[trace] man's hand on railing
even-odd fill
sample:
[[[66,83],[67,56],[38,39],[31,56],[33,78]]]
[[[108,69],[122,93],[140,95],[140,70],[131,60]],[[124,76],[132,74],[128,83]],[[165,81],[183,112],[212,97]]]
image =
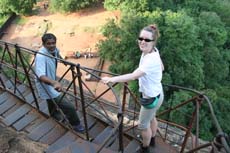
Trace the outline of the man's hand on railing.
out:
[[[52,83],[52,87],[53,86],[55,90],[60,91],[58,92],[62,91],[62,87],[61,83],[60,83],[57,81],[53,81]]]

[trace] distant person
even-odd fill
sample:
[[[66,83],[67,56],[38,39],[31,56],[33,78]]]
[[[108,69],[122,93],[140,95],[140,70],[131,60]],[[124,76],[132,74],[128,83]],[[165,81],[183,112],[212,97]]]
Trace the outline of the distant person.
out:
[[[84,53],[84,58],[87,59],[87,53]]]
[[[59,50],[56,47],[56,36],[50,33],[47,33],[42,36],[42,46],[36,56],[35,61],[35,72],[38,78],[36,78],[36,86],[38,90],[38,92],[41,98],[46,100],[48,105],[48,109],[51,116],[60,121],[61,120],[63,119],[61,114],[60,112],[56,110],[56,107],[54,103],[61,109],[66,116],[75,131],[79,132],[83,132],[84,128],[81,124],[78,116],[74,107],[65,97],[63,99],[61,94],[62,88],[62,84],[56,80],[57,59],[53,58],[44,55],[47,55],[55,57],[60,58]]]
[[[49,4],[48,3],[44,3],[43,6],[45,10],[49,7]]]
[[[157,130],[158,124],[155,116],[157,111],[160,107],[163,101],[164,93],[163,95],[163,90],[161,82],[162,78],[162,72],[164,68],[162,61],[160,57],[158,49],[155,47],[159,36],[159,32],[156,25],[150,25],[143,28],[140,32],[138,39],[137,39],[139,47],[142,52],[141,58],[140,59],[139,66],[136,70],[131,73],[113,77],[103,77],[101,81],[104,83],[108,83],[110,82],[114,83],[119,82],[126,82],[132,80],[139,79],[139,90],[141,94],[140,102],[141,106],[139,118],[139,124],[138,126],[141,131],[141,135],[143,140],[139,152],[144,153],[150,153],[150,146],[155,146],[155,138]]]
[[[78,51],[75,52],[75,57],[80,58],[81,57],[81,53]]]

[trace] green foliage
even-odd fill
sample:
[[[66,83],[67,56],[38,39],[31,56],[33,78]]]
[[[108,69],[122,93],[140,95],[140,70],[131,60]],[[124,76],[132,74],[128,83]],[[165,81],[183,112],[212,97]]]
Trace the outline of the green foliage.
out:
[[[229,62],[224,59],[225,52],[222,48],[222,47],[225,43],[227,39],[227,32],[220,18],[216,13],[210,12],[201,12],[201,13],[198,19],[198,24],[200,28],[200,38],[202,39],[203,45],[202,52],[203,50],[204,71],[206,88],[213,88],[218,87],[221,81],[227,77],[228,77],[229,71]]]
[[[171,10],[175,8],[177,4],[177,0],[141,0],[105,0],[104,5],[105,8],[109,10],[114,10],[119,9],[123,11],[124,12],[139,12],[152,11],[158,9],[156,8],[161,8],[162,10],[166,10],[171,9]]]
[[[158,42],[157,46],[160,52],[165,68],[163,76],[163,83],[168,84],[174,84],[193,88],[202,91],[207,94],[211,101],[218,119],[221,125],[226,132],[230,131],[228,124],[229,118],[225,117],[230,110],[229,104],[230,98],[229,94],[230,80],[230,29],[229,16],[230,0],[211,0],[203,1],[191,0],[187,1],[169,0],[155,0],[157,1],[145,0],[138,1],[130,0],[119,1],[109,0],[105,0],[104,6],[108,9],[120,9],[123,15],[118,23],[111,21],[104,27],[103,34],[106,39],[98,43],[100,55],[104,58],[111,61],[112,64],[110,70],[115,73],[121,74],[131,72],[138,66],[140,56],[140,52],[137,46],[136,39],[141,28],[151,23],[156,23],[159,27],[161,36]],[[210,140],[217,132],[211,118],[208,105],[205,103],[201,106],[200,117],[200,133],[202,138]],[[192,95],[182,92],[182,93],[165,89],[165,104],[171,103],[175,104]],[[186,125],[188,122],[188,118],[184,117],[181,113],[176,111],[169,116],[177,122]],[[182,112],[187,113],[191,113],[194,106],[182,107]],[[137,91],[138,86],[132,85],[132,89]]]
[[[202,57],[200,53],[199,49],[201,45],[201,42],[199,38],[198,28],[195,24],[192,18],[188,16],[183,12],[175,13],[168,11],[164,15],[164,22],[160,28],[162,32],[162,36],[158,46],[159,46],[161,52],[162,58],[164,62],[166,71],[170,74],[172,81],[175,84],[184,86],[190,84],[189,87],[203,88],[203,79],[204,79],[202,66],[203,67]]]
[[[22,25],[26,23],[26,22],[29,20],[24,17],[20,16],[18,16],[14,21],[14,23],[18,25]]]
[[[214,6],[213,11],[217,13],[221,18],[222,21],[228,26],[230,26],[230,20],[229,16],[230,12],[230,1],[228,0],[217,0]]]
[[[108,10],[117,10],[122,2],[122,0],[105,0],[104,3],[104,7]]]
[[[16,53],[15,48],[10,48],[9,50],[5,48],[1,47],[0,48],[0,58],[2,63],[8,63],[8,66],[6,66],[2,65],[2,73],[3,73],[10,78],[17,76],[17,80],[20,81],[25,81],[26,75],[20,71],[15,70],[15,68],[20,68],[19,67],[22,69],[22,65],[21,61],[18,54],[17,56]],[[31,58],[31,54],[27,53],[29,52],[24,52],[22,51],[20,52],[24,61],[24,64],[27,69],[30,69],[30,63],[29,63]],[[15,66],[16,64],[16,67]]]
[[[81,9],[91,5],[92,4],[98,1],[99,0],[51,0],[50,3],[51,5],[51,9],[55,11],[62,12],[73,12]]]
[[[0,27],[4,24],[9,17],[11,15],[6,15],[8,14],[4,15],[6,14],[0,14]]]
[[[139,57],[141,53],[138,49],[136,39],[138,35],[139,29],[145,21],[145,20],[141,18],[135,17],[126,16],[123,21],[122,19],[121,22],[121,26],[117,26],[114,20],[110,20],[106,26],[104,27],[102,32],[105,37],[107,37],[107,39],[103,41],[100,41],[98,47],[100,51],[100,55],[104,58],[108,59],[113,63],[114,63],[110,68],[112,72],[117,73],[125,73],[133,71],[136,67],[137,64],[139,60]]]
[[[31,13],[34,5],[36,2],[36,0],[19,0],[15,1],[11,0],[1,0],[0,3],[0,13],[13,13],[27,15]]]
[[[195,108],[193,103],[192,102],[187,105],[185,105],[181,107],[180,108],[173,111],[168,115],[163,118],[165,119],[183,126],[187,127],[191,118],[193,111],[194,113]],[[192,98],[192,94],[191,96],[188,92],[177,91],[170,95],[170,97],[167,97],[168,99],[166,104],[166,100],[161,108],[161,110],[164,110],[168,108],[173,108],[182,102],[183,102],[191,98]]]

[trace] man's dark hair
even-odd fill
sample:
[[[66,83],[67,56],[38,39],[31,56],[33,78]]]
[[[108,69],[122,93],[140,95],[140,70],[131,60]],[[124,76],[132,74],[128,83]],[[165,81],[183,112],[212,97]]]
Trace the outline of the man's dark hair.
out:
[[[50,33],[47,33],[43,35],[42,38],[42,43],[44,44],[47,40],[51,39],[55,40],[56,43],[56,36],[54,34]]]

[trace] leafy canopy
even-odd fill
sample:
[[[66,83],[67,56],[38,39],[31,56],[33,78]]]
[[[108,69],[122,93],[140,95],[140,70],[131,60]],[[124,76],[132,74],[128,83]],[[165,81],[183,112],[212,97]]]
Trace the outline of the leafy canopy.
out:
[[[208,0],[204,1],[190,0],[142,0],[138,1],[132,0],[105,0],[104,7],[111,10],[120,9],[123,14],[120,21],[116,22],[112,20],[104,27],[103,32],[106,39],[99,42],[98,46],[101,57],[111,61],[110,70],[115,73],[122,74],[132,72],[138,65],[140,54],[136,41],[140,30],[145,26],[152,23],[156,23],[159,27],[161,36],[157,44],[157,46],[160,51],[161,57],[165,66],[165,70],[163,76],[163,84],[174,84],[193,88],[202,91],[208,95],[213,104],[214,109],[221,125],[225,131],[230,133],[230,128],[228,124],[229,119],[227,117],[230,110],[230,96],[229,92],[230,82],[230,24],[229,16],[230,0]],[[207,116],[210,116],[208,105],[202,105],[200,124],[202,128],[200,132],[203,139],[211,139],[216,133],[214,125]],[[173,92],[165,89],[165,103],[172,102],[176,104],[181,97],[188,96],[187,93],[183,93],[175,91]],[[178,122],[182,122],[186,124],[188,120],[178,113],[175,113],[170,117],[180,119]],[[193,111],[189,106],[182,111],[189,112]],[[137,91],[138,86],[131,84],[132,89]]]
[[[13,13],[27,15],[25,14],[30,14],[32,11],[34,4],[36,4],[36,0],[16,0],[18,1],[12,0],[1,0],[0,3],[0,14],[8,14]]]

